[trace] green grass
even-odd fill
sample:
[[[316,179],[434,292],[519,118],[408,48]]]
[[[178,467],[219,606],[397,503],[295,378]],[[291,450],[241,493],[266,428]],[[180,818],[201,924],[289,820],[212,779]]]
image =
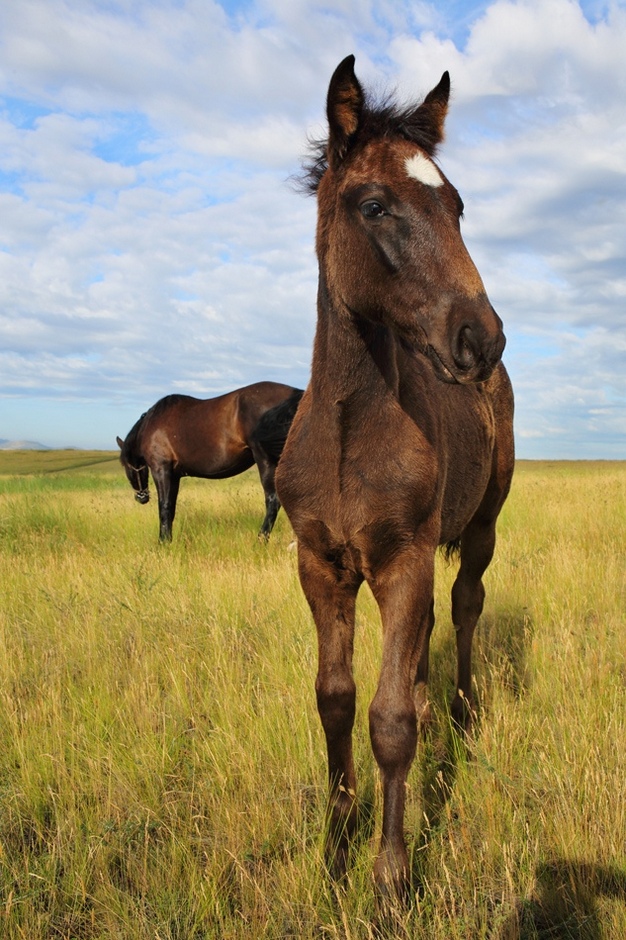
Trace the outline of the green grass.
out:
[[[626,579],[626,463],[520,463],[501,522],[496,557],[486,577],[487,602],[476,640],[475,670],[480,722],[466,747],[451,732],[446,711],[454,680],[454,640],[447,601],[455,570],[438,561],[437,618],[431,668],[435,726],[421,746],[409,780],[407,831],[417,886],[412,907],[380,914],[372,892],[371,869],[380,819],[378,779],[367,736],[367,708],[376,685],[380,646],[378,612],[367,590],[359,598],[355,668],[359,692],[355,746],[364,825],[347,883],[339,888],[325,879],[322,857],[326,784],[325,747],[313,697],[317,642],[299,585],[289,525],[282,512],[268,546],[255,540],[264,509],[256,470],[222,483],[183,480],[172,545],[159,546],[156,500],[144,508],[135,502],[115,454],[78,452],[8,453],[0,453],[0,937],[195,940],[202,938],[459,938],[568,938],[590,940],[626,937]]]

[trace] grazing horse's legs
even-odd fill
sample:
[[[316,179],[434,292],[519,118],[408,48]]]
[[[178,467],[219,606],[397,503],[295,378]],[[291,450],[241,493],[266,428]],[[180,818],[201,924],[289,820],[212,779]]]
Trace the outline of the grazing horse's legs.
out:
[[[433,621],[434,548],[420,551],[405,552],[401,557],[397,556],[382,577],[378,576],[372,588],[380,608],[383,627],[383,655],[378,687],[369,711],[371,740],[375,757],[380,769],[383,788],[383,824],[380,850],[373,872],[378,886],[386,894],[404,895],[408,881],[408,858],[404,838],[404,819],[406,780],[415,755],[417,740],[417,719],[414,695],[418,664],[423,665],[422,653],[427,647]]]
[[[471,678],[471,652],[473,636],[477,622],[483,608],[485,593],[482,577],[492,558],[495,546],[495,521],[479,522],[473,519],[463,533],[461,541],[461,565],[452,589],[452,619],[456,631],[457,647],[457,691],[451,707],[452,719],[462,728],[468,728],[472,720],[473,712]]]
[[[170,466],[162,466],[153,471],[153,476],[158,496],[159,518],[160,527],[159,534],[160,541],[172,541],[172,530],[180,481],[179,477],[173,473]]]
[[[300,580],[316,624],[318,639],[318,671],[315,685],[318,710],[327,741],[329,784],[329,824],[326,848],[327,862],[332,873],[339,878],[345,873],[350,838],[355,830],[357,815],[355,797],[356,780],[352,752],[352,729],[354,724],[356,691],[352,668],[356,597],[361,579],[330,563],[325,564],[318,555],[305,548],[300,541],[298,553]]]

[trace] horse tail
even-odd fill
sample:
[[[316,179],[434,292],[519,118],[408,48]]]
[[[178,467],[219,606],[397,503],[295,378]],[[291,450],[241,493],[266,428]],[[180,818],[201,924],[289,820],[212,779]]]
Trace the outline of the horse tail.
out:
[[[251,436],[252,440],[262,448],[270,459],[277,463],[281,455],[292,423],[304,391],[300,389],[294,389],[290,396],[282,402],[266,411],[259,420]]]
[[[441,551],[447,563],[457,560],[460,556],[461,537],[449,541],[441,546]]]

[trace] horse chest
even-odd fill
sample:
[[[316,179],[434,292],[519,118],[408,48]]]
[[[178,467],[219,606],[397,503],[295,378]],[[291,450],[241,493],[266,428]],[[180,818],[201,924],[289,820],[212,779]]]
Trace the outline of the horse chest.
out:
[[[307,418],[301,422],[279,465],[279,493],[297,535],[309,541],[323,531],[323,542],[330,541],[335,546],[363,545],[363,532],[373,533],[384,530],[386,540],[407,541],[433,512],[437,502],[438,481],[437,466],[431,446],[414,422],[399,408],[381,410],[374,416],[347,412],[339,406],[321,420]]]

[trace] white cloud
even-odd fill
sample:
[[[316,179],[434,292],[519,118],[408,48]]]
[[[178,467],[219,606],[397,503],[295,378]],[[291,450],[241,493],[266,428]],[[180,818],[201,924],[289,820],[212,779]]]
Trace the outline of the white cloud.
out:
[[[109,4],[79,0],[5,0],[0,13],[0,211],[0,373],[9,408],[22,394],[41,400],[42,428],[0,428],[1,437],[46,437],[45,443],[69,442],[50,417],[63,421],[59,400],[109,401],[111,426],[102,423],[102,447],[125,428],[119,426],[120,401],[128,414],[173,389],[208,395],[266,376],[303,385],[307,376],[315,314],[314,203],[294,194],[285,181],[297,168],[309,132],[321,133],[327,83],[335,66],[350,51],[357,55],[357,72],[366,85],[395,86],[403,100],[430,90],[447,68],[452,74],[453,94],[440,166],[460,189],[466,204],[464,234],[510,339],[506,357],[516,382],[519,443],[535,456],[593,455],[623,456],[626,216],[626,129],[624,122],[626,10],[617,4],[585,14],[573,0],[499,0],[471,5],[342,0],[329,8],[307,0],[265,0],[224,8],[212,0],[123,0]]]

